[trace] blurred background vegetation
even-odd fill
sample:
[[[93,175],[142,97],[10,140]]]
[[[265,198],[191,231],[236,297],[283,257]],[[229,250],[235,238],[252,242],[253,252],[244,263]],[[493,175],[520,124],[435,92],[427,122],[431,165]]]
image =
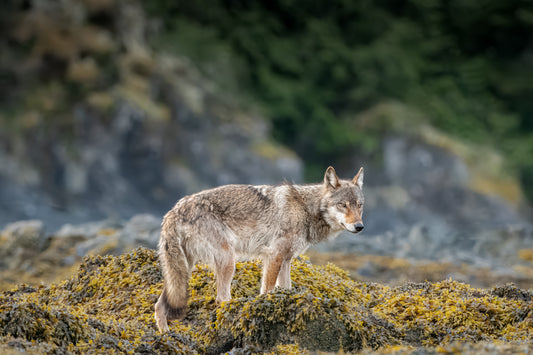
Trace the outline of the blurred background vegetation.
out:
[[[0,117],[5,128],[15,131],[35,126],[39,119],[33,112],[38,112],[53,129],[41,125],[42,135],[69,133],[74,107],[84,100],[106,110],[112,105],[108,88],[133,76],[149,77],[155,63],[134,41],[146,38],[151,50],[189,58],[211,80],[241,105],[259,108],[272,122],[274,138],[296,151],[305,163],[307,180],[319,179],[326,165],[346,159],[356,151],[363,155],[365,161],[380,157],[381,140],[384,135],[411,130],[415,127],[430,126],[455,138],[479,146],[489,146],[505,155],[505,168],[512,176],[519,176],[529,201],[533,199],[533,0],[418,0],[361,1],[341,0],[327,1],[277,0],[271,1],[199,0],[195,1],[153,0],[140,2],[148,16],[127,14],[127,2],[108,0],[79,0],[85,8],[45,1],[7,0],[0,15],[0,30],[8,40],[0,44]],[[146,107],[165,119],[169,115],[157,101]],[[41,72],[27,70],[35,65],[37,57],[41,63]],[[120,24],[127,17],[131,23]]]
[[[204,72],[230,92],[237,93],[242,100],[257,103],[272,120],[276,139],[294,149],[306,161],[308,179],[317,179],[324,165],[354,148],[368,152],[379,150],[378,136],[393,128],[429,124],[460,139],[494,147],[507,155],[507,168],[520,176],[529,200],[533,197],[533,2],[524,0],[469,0],[313,1],[283,0],[259,2],[255,1],[206,0],[192,1],[155,0],[143,3],[149,14],[162,20],[162,28],[151,40],[156,47],[185,54],[195,60]],[[399,102],[409,114],[406,119],[365,120],[365,111]]]

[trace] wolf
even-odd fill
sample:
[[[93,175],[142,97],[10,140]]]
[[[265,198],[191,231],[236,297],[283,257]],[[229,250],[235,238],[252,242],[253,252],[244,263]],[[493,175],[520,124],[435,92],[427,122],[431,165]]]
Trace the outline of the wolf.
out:
[[[305,251],[310,245],[334,238],[344,230],[354,233],[362,231],[364,227],[362,219],[364,202],[363,183],[364,171],[362,167],[352,180],[340,180],[331,165],[326,171],[322,183],[303,185],[285,183],[275,186],[227,185],[203,191],[184,197],[164,216],[158,248],[158,253],[163,275],[163,290],[155,306],[155,319],[160,332],[168,331],[168,320],[185,318],[188,296],[188,282],[193,266],[199,262],[208,263],[214,270],[216,278],[216,304],[231,300],[230,289],[235,267],[235,261],[238,256],[258,257],[262,259],[263,267],[260,293],[264,294],[278,287],[291,288],[290,270],[291,260]]]

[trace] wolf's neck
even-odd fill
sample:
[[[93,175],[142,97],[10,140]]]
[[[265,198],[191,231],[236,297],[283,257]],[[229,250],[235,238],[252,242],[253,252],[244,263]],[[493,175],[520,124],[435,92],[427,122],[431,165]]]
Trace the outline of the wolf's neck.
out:
[[[309,185],[295,185],[295,187],[299,193],[306,205],[308,210],[312,215],[320,213],[321,205],[321,200],[323,192],[323,184],[311,184]]]

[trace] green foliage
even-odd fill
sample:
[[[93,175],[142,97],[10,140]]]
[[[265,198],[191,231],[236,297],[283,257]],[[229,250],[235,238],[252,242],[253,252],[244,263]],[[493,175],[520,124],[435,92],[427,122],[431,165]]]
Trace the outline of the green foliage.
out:
[[[381,2],[369,1],[319,1],[311,3],[305,1],[281,0],[271,2],[221,1],[176,2],[160,0],[147,3],[151,14],[163,18],[167,29],[162,33],[175,33],[186,45],[182,46],[184,52],[203,51],[213,43],[217,43],[210,59],[204,57],[199,63],[212,62],[228,53],[238,61],[241,92],[248,92],[259,100],[273,121],[276,138],[292,147],[311,164],[322,165],[356,147],[375,152],[378,133],[361,132],[351,117],[384,101],[397,100],[422,111],[432,125],[462,138],[498,147],[510,156],[510,166],[520,169],[526,186],[532,182],[532,165],[522,154],[514,154],[516,145],[531,155],[531,146],[533,106],[531,102],[533,69],[528,63],[527,54],[532,50],[529,38],[533,30],[533,3],[518,0],[450,1],[440,0],[430,1],[412,0]],[[215,79],[225,71],[212,73]]]

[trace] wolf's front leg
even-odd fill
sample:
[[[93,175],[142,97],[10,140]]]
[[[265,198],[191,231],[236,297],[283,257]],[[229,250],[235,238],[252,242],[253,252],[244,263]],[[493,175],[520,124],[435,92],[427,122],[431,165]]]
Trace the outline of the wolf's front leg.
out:
[[[292,258],[288,260],[284,260],[281,265],[280,269],[276,283],[276,286],[279,287],[289,289],[291,288],[291,280],[290,276],[291,264]]]
[[[219,304],[223,302],[231,300],[231,282],[234,274],[235,266],[235,257],[233,251],[229,249],[227,249],[220,252],[215,264],[215,269],[217,289],[216,303]]]
[[[289,253],[289,248],[281,248],[263,259],[263,271],[261,287],[261,294],[263,294],[272,291],[276,285],[286,288],[290,288],[290,263],[293,255]]]
[[[263,294],[271,291],[275,286],[283,260],[281,255],[278,254],[268,257],[263,260],[263,271],[261,283],[261,288],[260,293]]]

